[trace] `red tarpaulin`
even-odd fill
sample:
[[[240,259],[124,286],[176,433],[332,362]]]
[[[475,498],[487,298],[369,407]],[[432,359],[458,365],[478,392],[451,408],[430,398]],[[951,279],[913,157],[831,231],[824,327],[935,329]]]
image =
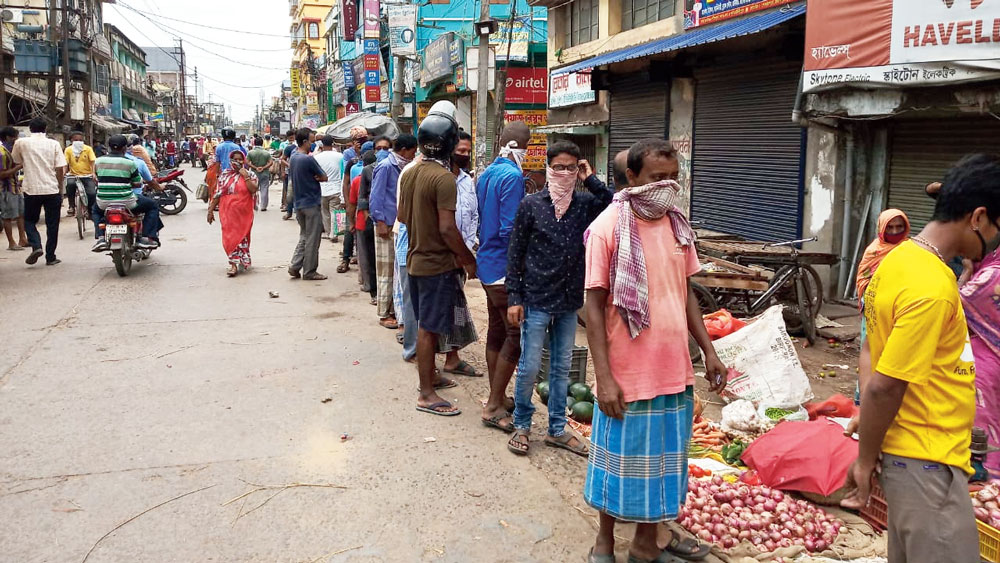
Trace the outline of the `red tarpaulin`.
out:
[[[764,485],[777,489],[810,492],[828,496],[843,486],[849,465],[858,457],[858,442],[843,435],[843,427],[822,417],[814,421],[803,422],[799,421],[783,422],[753,442],[742,455],[743,462],[757,471]]]

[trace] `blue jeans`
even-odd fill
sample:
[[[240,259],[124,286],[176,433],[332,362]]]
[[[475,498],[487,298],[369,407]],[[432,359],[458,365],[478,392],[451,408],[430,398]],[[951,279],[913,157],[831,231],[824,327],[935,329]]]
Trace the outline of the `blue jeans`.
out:
[[[415,318],[411,296],[411,292],[408,273],[405,264],[396,269],[396,273],[402,286],[403,297],[402,298],[401,316],[399,320],[403,325],[403,359],[408,360],[416,357],[416,352],[418,328],[418,324]]]
[[[548,409],[549,415],[549,435],[555,438],[565,433],[568,386],[568,377],[575,337],[577,321],[576,312],[550,313],[525,306],[525,319],[521,326],[521,354],[518,366],[515,390],[514,426],[518,429],[529,430],[535,409],[531,399],[540,367],[542,349],[548,337],[550,360],[548,377],[549,385]]]

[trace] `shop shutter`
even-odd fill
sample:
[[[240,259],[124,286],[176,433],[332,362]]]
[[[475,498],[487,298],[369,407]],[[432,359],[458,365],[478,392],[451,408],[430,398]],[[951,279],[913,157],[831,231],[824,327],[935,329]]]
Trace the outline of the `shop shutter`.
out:
[[[609,145],[609,163],[619,151],[627,149],[636,141],[646,138],[666,139],[666,121],[668,110],[668,84],[664,82],[651,82],[647,72],[640,72],[634,76],[614,77],[610,86]]]
[[[887,208],[897,208],[906,212],[911,222],[911,232],[916,233],[931,219],[935,201],[926,195],[925,188],[928,183],[942,180],[946,172],[966,154],[982,152],[1000,154],[1000,121],[990,117],[973,119],[923,120],[899,121],[893,126],[890,150],[889,188]]]
[[[696,70],[695,109],[693,144],[691,218],[702,222],[704,228],[745,237],[752,240],[775,241],[799,238],[801,228],[803,129],[790,121],[802,64],[782,59],[760,59],[736,64],[715,65]]]

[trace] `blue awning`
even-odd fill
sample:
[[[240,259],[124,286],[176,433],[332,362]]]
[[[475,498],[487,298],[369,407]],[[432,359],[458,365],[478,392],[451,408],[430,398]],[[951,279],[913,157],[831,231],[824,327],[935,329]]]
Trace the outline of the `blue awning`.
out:
[[[551,74],[556,75],[579,71],[600,66],[719,41],[756,33],[790,20],[806,13],[806,4],[787,7],[735,21],[714,25],[647,43],[621,49],[600,55],[559,68],[552,70]]]

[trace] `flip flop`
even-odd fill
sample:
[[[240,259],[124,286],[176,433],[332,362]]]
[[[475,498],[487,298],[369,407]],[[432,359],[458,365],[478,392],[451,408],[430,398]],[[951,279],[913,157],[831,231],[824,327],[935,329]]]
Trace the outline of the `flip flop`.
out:
[[[527,456],[530,449],[530,437],[528,444],[525,444],[523,449],[514,443],[519,443],[518,438],[522,436],[529,438],[529,431],[525,430],[516,429],[507,444],[508,448],[512,453],[523,456]]]
[[[494,416],[490,418],[482,418],[481,421],[484,426],[498,429],[508,433],[512,433],[515,429],[512,421],[507,425],[500,424],[502,419],[511,417],[512,416],[508,413],[502,416]]]
[[[445,368],[443,372],[471,377],[482,377],[483,373],[477,373],[474,367],[473,367],[462,359],[454,368]]]
[[[551,447],[561,448],[583,457],[589,456],[589,447],[582,437],[578,436],[574,433],[568,431],[559,437],[547,436],[544,440],[545,444]],[[578,446],[571,446],[569,443],[572,438],[576,438]]]
[[[588,554],[587,563],[615,563],[615,556],[612,554],[594,554],[592,547]]]
[[[449,411],[440,411],[435,409],[443,407],[454,407],[449,401],[440,401],[426,407],[418,405],[415,409],[419,411],[440,416],[456,416],[462,413],[457,409]]]
[[[434,385],[435,390],[439,390],[453,388],[458,386],[458,383],[454,380],[441,377]]]
[[[679,539],[676,532],[672,532],[671,539],[665,551],[669,552],[687,561],[701,561],[710,553],[711,549],[710,545],[703,544],[692,538],[687,538]]]

